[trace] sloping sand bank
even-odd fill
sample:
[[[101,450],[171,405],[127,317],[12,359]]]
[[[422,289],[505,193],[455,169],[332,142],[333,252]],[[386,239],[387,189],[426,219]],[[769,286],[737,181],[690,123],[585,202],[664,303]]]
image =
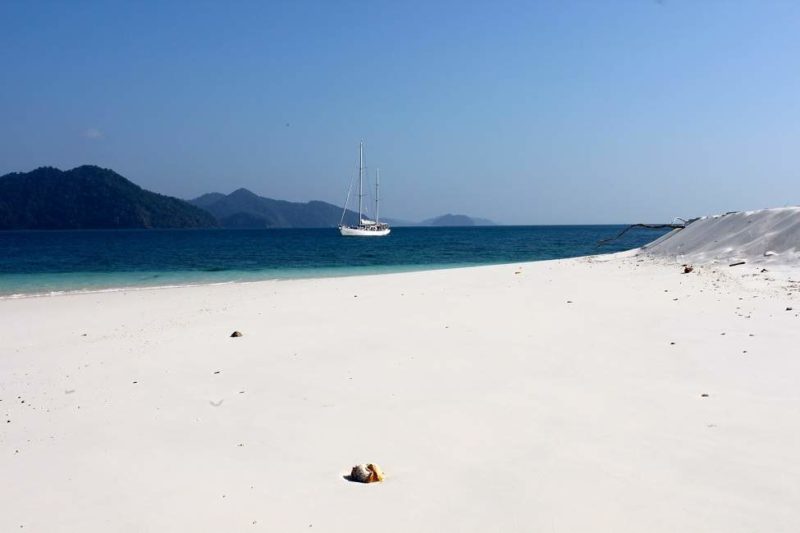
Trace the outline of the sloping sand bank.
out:
[[[659,239],[647,247],[648,253],[657,256],[704,263],[730,263],[743,261],[750,264],[800,267],[800,207],[784,207],[740,212],[704,217],[692,222],[684,229],[672,232]]]
[[[678,266],[639,257],[606,257],[391,275],[0,300],[0,473],[0,531],[73,532],[327,531],[790,532],[800,531],[800,310],[796,284],[733,269],[700,268],[684,276]],[[360,485],[342,479],[354,463],[377,462],[388,475],[382,484]]]

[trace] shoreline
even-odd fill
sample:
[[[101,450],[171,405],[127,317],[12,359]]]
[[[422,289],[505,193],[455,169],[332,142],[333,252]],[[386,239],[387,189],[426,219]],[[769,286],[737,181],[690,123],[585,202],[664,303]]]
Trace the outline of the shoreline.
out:
[[[611,256],[622,253],[632,252],[637,250],[631,250],[624,252],[611,252],[603,254],[556,259],[547,259],[527,261],[469,264],[437,265],[396,265],[360,267],[341,267],[337,269],[324,268],[303,270],[311,275],[282,276],[248,279],[238,279],[222,281],[190,282],[183,284],[151,285],[130,285],[96,288],[72,289],[44,292],[0,294],[0,301],[33,298],[41,298],[56,297],[85,294],[99,294],[106,293],[177,289],[223,285],[255,284],[269,282],[279,282],[361,277],[366,277],[446,270],[454,270],[546,262],[587,257]],[[313,275],[314,271],[329,272],[333,270],[343,270],[329,275]]]

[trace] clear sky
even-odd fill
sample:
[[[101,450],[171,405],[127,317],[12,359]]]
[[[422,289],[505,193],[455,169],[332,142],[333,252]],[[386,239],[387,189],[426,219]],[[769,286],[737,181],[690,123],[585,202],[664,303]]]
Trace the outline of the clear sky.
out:
[[[0,174],[48,165],[66,169],[85,163],[112,168],[146,188],[187,199],[209,191],[229,192],[243,186],[265,196],[298,201],[319,199],[342,204],[357,158],[358,140],[364,138],[369,169],[381,168],[385,215],[416,220],[452,211],[490,218],[505,223],[582,223],[667,221],[675,217],[800,203],[800,2],[714,0],[466,1],[428,1],[118,2],[0,1]]]

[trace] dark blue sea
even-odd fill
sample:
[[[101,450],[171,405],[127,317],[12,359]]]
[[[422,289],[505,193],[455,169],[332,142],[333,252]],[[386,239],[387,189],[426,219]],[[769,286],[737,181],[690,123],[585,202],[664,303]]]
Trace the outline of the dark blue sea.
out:
[[[596,247],[599,240],[617,235],[625,226],[593,225],[589,226],[515,226],[436,228],[432,227],[394,228],[390,236],[382,238],[344,238],[334,229],[204,230],[15,231],[0,232],[0,296],[54,293],[136,287],[149,287],[277,279],[338,276],[534,261],[615,252],[638,247],[661,236],[665,231],[636,229],[610,244]]]

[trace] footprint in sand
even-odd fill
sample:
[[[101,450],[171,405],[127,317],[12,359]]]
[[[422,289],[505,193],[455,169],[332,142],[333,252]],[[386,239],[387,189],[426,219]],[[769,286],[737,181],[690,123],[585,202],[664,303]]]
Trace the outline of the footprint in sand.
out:
[[[217,407],[221,406],[224,401],[224,399],[220,399],[218,402],[210,401],[209,402],[210,405],[216,407]]]

